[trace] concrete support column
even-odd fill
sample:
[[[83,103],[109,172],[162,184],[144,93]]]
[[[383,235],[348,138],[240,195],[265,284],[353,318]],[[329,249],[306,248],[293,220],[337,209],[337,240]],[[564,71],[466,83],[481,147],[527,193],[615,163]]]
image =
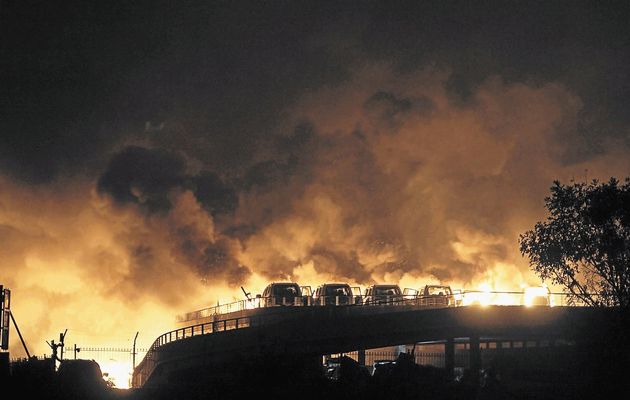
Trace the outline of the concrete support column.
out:
[[[469,356],[469,362],[472,379],[473,377],[473,382],[478,383],[479,381],[479,372],[481,368],[481,353],[479,340],[479,336],[474,335],[469,338],[470,347]]]
[[[366,356],[365,349],[362,349],[357,351],[358,357],[357,355],[359,365],[364,366],[365,366]]]
[[[453,338],[447,338],[445,345],[445,368],[447,375],[449,379],[454,379],[455,355],[455,346]]]

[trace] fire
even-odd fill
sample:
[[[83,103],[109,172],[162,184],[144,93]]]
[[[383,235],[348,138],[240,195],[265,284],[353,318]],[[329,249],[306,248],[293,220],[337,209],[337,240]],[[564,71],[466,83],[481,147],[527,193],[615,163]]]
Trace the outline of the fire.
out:
[[[489,285],[484,283],[479,286],[477,290],[462,290],[458,295],[461,299],[461,304],[465,306],[472,305],[478,305],[484,307],[490,305],[510,305],[519,306],[521,305],[529,307],[536,305],[543,305],[552,306],[554,305],[549,288],[545,285],[537,286],[533,286],[521,285],[520,290],[509,289],[503,288],[499,289],[493,288]]]
[[[132,374],[132,370],[131,365],[127,362],[122,362],[112,359],[100,362],[99,364],[105,380],[110,380],[114,384],[116,388],[124,389],[128,389],[130,386],[130,379]]]
[[[523,300],[523,305],[530,307],[537,305],[544,305],[551,306],[550,290],[545,286],[541,286],[539,287],[527,287],[524,289]]]
[[[489,285],[484,283],[479,286],[479,290],[475,291],[465,291],[463,295],[463,306],[473,305],[477,305],[485,307],[493,303],[491,289]]]

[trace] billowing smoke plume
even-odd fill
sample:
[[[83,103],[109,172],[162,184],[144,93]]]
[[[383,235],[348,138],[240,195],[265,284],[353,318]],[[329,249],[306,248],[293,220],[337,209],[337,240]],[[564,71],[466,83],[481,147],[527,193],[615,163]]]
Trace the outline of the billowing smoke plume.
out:
[[[98,193],[111,199],[116,207],[130,206],[148,219],[164,225],[162,229],[169,242],[169,255],[176,261],[188,266],[196,272],[205,280],[210,277],[220,281],[222,277],[230,284],[241,284],[251,272],[247,267],[240,265],[236,258],[240,245],[229,238],[221,237],[215,233],[213,218],[221,214],[231,213],[235,209],[237,200],[233,190],[227,186],[213,173],[205,172],[193,176],[187,175],[185,162],[182,158],[163,150],[131,146],[114,155],[107,169],[97,182]],[[148,243],[135,247],[132,252],[152,257],[152,244]],[[159,260],[149,260],[154,264]]]
[[[253,233],[243,241],[245,263],[268,277],[291,277],[294,266],[311,263],[315,273],[361,283],[409,278],[466,284],[487,280],[517,285],[532,278],[517,250],[517,235],[543,216],[542,202],[553,179],[583,179],[627,174],[626,145],[602,142],[600,151],[574,157],[582,142],[575,131],[582,105],[579,99],[562,85],[550,84],[534,87],[521,84],[506,84],[498,77],[488,79],[464,102],[447,91],[448,73],[432,69],[398,76],[382,66],[362,70],[346,83],[309,94],[290,110],[291,119],[284,124],[287,134],[278,138],[273,158],[252,168],[274,166],[264,172],[261,187],[248,185],[242,189],[236,219],[254,226]]]
[[[300,96],[266,139],[260,141],[246,162],[230,170],[217,168],[219,157],[207,159],[192,150],[185,139],[180,147],[176,129],[122,144],[108,155],[108,160],[95,174],[58,180],[48,185],[30,186],[3,177],[0,198],[0,233],[3,282],[21,296],[15,302],[16,315],[28,318],[24,333],[39,340],[63,327],[56,321],[72,321],[71,329],[130,332],[143,325],[151,338],[172,322],[172,314],[211,303],[232,300],[243,284],[256,293],[270,280],[291,279],[314,286],[327,279],[365,285],[374,282],[399,282],[408,287],[436,281],[467,288],[485,281],[500,289],[513,289],[521,283],[537,283],[518,251],[517,236],[544,216],[543,201],[551,182],[626,176],[630,170],[629,148],[624,143],[601,139],[596,151],[585,151],[584,142],[576,132],[583,102],[561,84],[530,85],[503,82],[500,77],[490,77],[465,99],[448,91],[449,72],[432,68],[401,74],[381,65],[359,68],[348,81]]]
[[[55,2],[3,2],[0,23],[3,34],[0,89],[0,283],[12,289],[14,314],[33,354],[49,352],[45,343],[68,328],[68,345],[127,346],[139,330],[139,347],[148,347],[158,334],[173,328],[175,314],[244,297],[239,285],[255,295],[271,280],[291,279],[312,286],[331,280],[363,285],[373,282],[398,282],[405,288],[441,281],[457,288],[476,288],[480,284],[507,290],[538,282],[518,252],[517,236],[544,218],[544,199],[553,180],[576,181],[630,176],[629,102],[630,6],[585,1],[562,7],[555,2],[524,2],[506,7],[465,2],[373,2],[202,2],[190,7],[154,1],[149,8],[135,2],[82,2],[63,7]],[[12,356],[22,355],[18,338],[12,335]]]

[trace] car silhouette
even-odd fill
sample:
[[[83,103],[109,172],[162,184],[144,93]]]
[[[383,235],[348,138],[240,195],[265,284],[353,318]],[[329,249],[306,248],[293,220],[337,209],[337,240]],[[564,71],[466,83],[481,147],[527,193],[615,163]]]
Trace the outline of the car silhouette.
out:
[[[268,285],[263,292],[261,300],[261,304],[265,307],[282,306],[300,306],[304,304],[304,301],[301,288],[297,283],[291,282],[273,282]]]
[[[370,286],[366,289],[364,299],[364,304],[368,305],[381,304],[395,304],[402,303],[403,299],[403,295],[399,286],[390,284],[378,284]]]
[[[451,305],[455,305],[455,303],[452,290],[451,290],[450,286],[440,285],[426,285],[423,290],[418,293],[419,300],[419,304],[425,306],[445,307]]]
[[[352,289],[348,284],[342,283],[328,283],[318,286],[313,295],[313,299],[312,303],[315,305],[346,305],[357,304],[361,297],[354,297]]]

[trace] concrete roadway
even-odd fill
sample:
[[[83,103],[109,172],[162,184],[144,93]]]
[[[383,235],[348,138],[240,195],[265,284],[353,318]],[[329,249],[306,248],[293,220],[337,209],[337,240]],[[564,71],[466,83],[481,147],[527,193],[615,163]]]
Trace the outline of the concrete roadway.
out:
[[[581,341],[605,341],[606,330],[599,328],[612,326],[619,316],[617,310],[600,308],[572,307],[476,306],[427,309],[413,305],[379,306],[279,307],[275,310],[249,310],[251,327],[190,337],[166,344],[157,349],[154,357],[155,369],[149,368],[146,359],[134,371],[134,386],[155,386],[172,381],[174,376],[181,376],[183,371],[214,370],[235,360],[242,360],[273,355],[290,355],[294,357],[308,357],[426,341],[447,340],[447,359],[453,338],[471,338],[471,342],[478,347],[479,337],[527,339],[559,339]],[[480,361],[471,359],[471,365],[477,365]],[[472,349],[471,354],[478,357],[479,352]]]

